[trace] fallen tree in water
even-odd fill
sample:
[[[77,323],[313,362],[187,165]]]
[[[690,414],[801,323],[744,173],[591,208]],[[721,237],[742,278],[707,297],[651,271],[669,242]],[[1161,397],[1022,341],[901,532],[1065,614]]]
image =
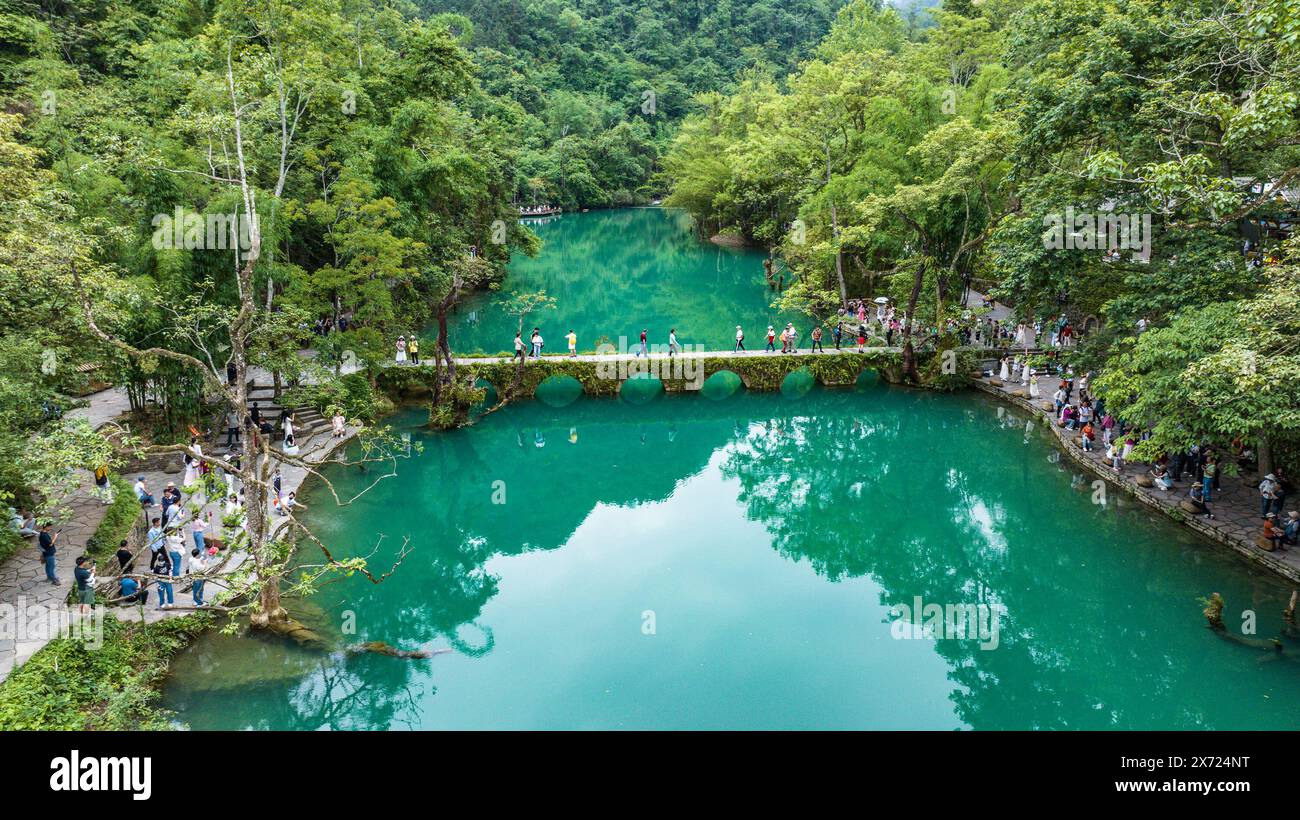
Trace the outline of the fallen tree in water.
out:
[[[406,659],[426,659],[441,654],[446,654],[453,651],[449,649],[429,650],[400,650],[382,641],[370,641],[348,646],[345,650],[350,654],[371,653]]]

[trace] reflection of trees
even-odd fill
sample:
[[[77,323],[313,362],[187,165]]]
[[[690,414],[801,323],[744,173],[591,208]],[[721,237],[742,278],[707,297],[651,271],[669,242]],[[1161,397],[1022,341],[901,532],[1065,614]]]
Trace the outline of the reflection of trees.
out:
[[[995,406],[981,400],[886,389],[814,393],[795,402],[770,393],[717,403],[695,397],[667,397],[643,407],[587,399],[557,410],[535,402],[509,409],[455,435],[425,435],[425,450],[355,506],[317,523],[325,534],[369,544],[374,534],[411,535],[415,549],[398,573],[379,586],[354,578],[326,587],[317,598],[336,618],[343,609],[357,613],[358,641],[379,639],[406,648],[446,643],[469,655],[491,650],[493,625],[483,611],[498,589],[490,564],[497,557],[560,547],[597,505],[630,506],[664,500],[726,447],[722,468],[751,519],[764,524],[779,555],[809,564],[830,581],[867,576],[881,586],[884,603],[999,603],[1007,606],[997,651],[981,651],[975,641],[936,641],[933,648],[947,662],[957,714],[972,727],[1201,726],[1205,717],[1189,706],[1186,661],[1206,652],[1195,601],[1210,577],[1231,602],[1273,613],[1282,607],[1278,587],[1233,571],[1206,574],[1204,549],[1190,540],[1177,549],[1153,549],[1178,536],[1137,511],[1092,506],[1089,482],[1068,495],[1069,475],[1055,476],[1043,443],[1026,438],[1023,419],[998,417]],[[410,694],[417,672],[438,660],[414,663],[374,656],[317,658],[313,664],[261,688],[249,707],[232,705],[237,725],[388,726],[418,719]],[[1253,673],[1254,655],[1229,654],[1196,670],[1198,691],[1231,691],[1235,675]],[[505,481],[506,505],[492,504],[495,481]],[[364,476],[336,475],[341,487]]]
[[[329,654],[302,648],[282,640],[208,634],[177,659],[171,672],[180,686],[169,686],[167,707],[177,710],[182,721],[190,715],[220,715],[221,728],[256,729],[358,729],[415,728],[419,721],[416,673],[437,660],[402,661],[371,655],[350,655],[341,651]]]
[[[651,209],[628,209],[567,215],[539,230],[546,245],[538,257],[513,260],[509,275],[510,287],[520,290],[544,289],[557,299],[557,311],[548,318],[548,351],[562,348],[561,335],[571,327],[577,331],[581,349],[593,349],[602,334],[616,343],[620,334],[634,340],[642,327],[649,328],[654,342],[666,344],[669,327],[675,327],[682,343],[707,343],[712,348],[730,348],[734,325],[741,322],[756,340],[764,324],[788,320],[770,309],[771,293],[763,282],[762,253],[749,249],[721,248],[701,243],[690,229],[682,226],[679,211]],[[474,300],[462,310],[450,340],[456,350],[497,352],[508,348],[515,331],[507,318],[485,308],[486,301]],[[465,319],[476,307],[478,322],[470,325]],[[690,287],[690,300],[683,299],[681,287]]]
[[[941,397],[910,395],[886,412],[822,412],[752,424],[743,441],[730,450],[722,471],[738,480],[749,517],[765,524],[779,553],[793,560],[807,559],[818,573],[832,580],[869,575],[883,587],[885,604],[924,602],[1005,604],[999,650],[982,652],[975,641],[940,640],[933,645],[949,664],[957,714],[973,727],[1080,728],[1079,715],[1096,716],[1085,727],[1166,725],[1170,727],[1199,726],[1203,718],[1185,705],[1185,672],[1173,660],[1200,655],[1199,617],[1189,595],[1201,574],[1188,564],[1168,565],[1169,552],[1115,556],[1115,545],[1137,542],[1149,549],[1154,538],[1140,512],[1121,516],[1089,503],[1090,484],[1063,501],[1041,442],[1026,443],[1020,422],[1001,423],[990,405]],[[1232,685],[1231,674],[1221,668],[1205,671],[1226,689]],[[1190,623],[1164,628],[1172,617]]]

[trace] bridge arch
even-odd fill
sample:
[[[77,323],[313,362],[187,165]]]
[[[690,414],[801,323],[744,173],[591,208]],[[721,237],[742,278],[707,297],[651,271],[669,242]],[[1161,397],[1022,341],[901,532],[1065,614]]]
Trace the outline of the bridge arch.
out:
[[[710,399],[717,401],[724,400],[733,396],[740,392],[744,387],[743,378],[733,370],[720,369],[704,380],[700,388],[701,394]]]
[[[584,394],[583,384],[575,377],[565,374],[556,374],[547,377],[538,384],[534,392],[536,398],[549,406],[556,407],[562,407],[572,403]]]

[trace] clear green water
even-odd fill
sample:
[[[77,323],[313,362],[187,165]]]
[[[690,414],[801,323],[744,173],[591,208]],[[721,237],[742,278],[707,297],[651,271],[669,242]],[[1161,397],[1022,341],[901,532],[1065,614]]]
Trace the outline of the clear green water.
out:
[[[378,586],[356,577],[327,586],[315,597],[332,632],[355,620],[355,633],[338,641],[383,640],[403,648],[454,649],[425,661],[309,652],[270,641],[208,636],[178,658],[164,700],[194,728],[1072,728],[1300,728],[1300,664],[1224,640],[1205,628],[1197,598],[1216,590],[1226,596],[1231,625],[1244,608],[1258,612],[1260,636],[1278,635],[1287,592],[1279,582],[1128,501],[1093,504],[1093,490],[1026,421],[979,395],[940,396],[868,383],[854,390],[783,394],[661,397],[643,405],[583,398],[565,407],[522,402],[450,436],[421,431],[422,410],[393,419],[426,445],[388,481],[346,510],[333,509],[323,493],[314,494],[311,519],[326,538],[359,554],[386,534],[372,565],[386,567],[404,534],[415,548],[395,575]],[[972,640],[900,640],[892,637],[889,606],[916,597],[939,603],[995,602],[1005,605],[997,649],[983,650]],[[341,483],[358,489],[369,477],[337,471]],[[654,614],[655,635],[643,633],[648,611]]]
[[[566,214],[532,228],[545,243],[537,258],[518,257],[511,262],[503,290],[531,291],[543,289],[556,299],[556,307],[530,316],[525,337],[534,325],[541,327],[547,353],[567,350],[563,337],[573,328],[581,351],[593,351],[605,341],[617,347],[621,335],[634,348],[644,327],[650,344],[667,344],[669,331],[675,327],[681,344],[705,344],[710,349],[732,348],[737,323],[745,329],[748,348],[763,347],[761,339],[769,323],[779,328],[794,320],[769,308],[776,295],[767,287],[763,269],[764,253],[751,249],[723,248],[696,240],[685,212],[676,209],[638,208]],[[460,308],[451,331],[451,344],[456,351],[495,353],[512,350],[518,322],[494,307],[492,297],[483,294]]]

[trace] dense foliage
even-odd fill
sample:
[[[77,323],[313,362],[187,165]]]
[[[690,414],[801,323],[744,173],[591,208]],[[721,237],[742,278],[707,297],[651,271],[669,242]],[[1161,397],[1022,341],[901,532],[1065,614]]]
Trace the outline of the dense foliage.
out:
[[[735,93],[701,95],[664,161],[673,189],[668,201],[689,208],[706,232],[736,233],[777,249],[797,276],[785,299],[793,309],[832,311],[848,297],[891,296],[923,326],[936,326],[963,308],[971,285],[1000,297],[1029,323],[1065,313],[1076,327],[1095,329],[1073,358],[1104,373],[1097,386],[1120,416],[1153,430],[1143,452],[1157,452],[1199,441],[1257,440],[1265,456],[1270,438],[1293,450],[1300,437],[1291,409],[1300,395],[1294,325],[1298,251],[1276,224],[1296,221],[1300,198],[1300,7],[1281,0],[1145,0],[1125,5],[1055,0],[951,0],[934,12],[935,27],[911,31],[894,10],[860,0],[846,6],[813,57],[785,82],[743,73]],[[1051,228],[1076,212],[1100,221],[1119,215],[1143,216],[1122,253],[1110,254],[1113,232],[1098,246],[1072,223],[1066,229],[1075,245],[1052,242]],[[1139,319],[1157,329],[1138,336]]]
[[[523,204],[555,203],[570,208],[642,203],[662,192],[651,180],[661,152],[688,107],[693,94],[727,89],[740,70],[751,69],[769,76],[783,76],[807,56],[811,47],[827,32],[840,0],[504,0],[420,0],[420,5],[446,23],[473,52],[480,86],[488,95],[478,113],[504,123],[520,151],[516,193]]]
[[[93,645],[88,639],[60,638],[50,642],[0,684],[0,730],[62,730],[71,731],[98,730],[114,731],[171,729],[171,717],[158,706],[159,688],[167,670],[167,659],[211,623],[211,615],[198,614],[147,625],[106,617],[101,647]]]

